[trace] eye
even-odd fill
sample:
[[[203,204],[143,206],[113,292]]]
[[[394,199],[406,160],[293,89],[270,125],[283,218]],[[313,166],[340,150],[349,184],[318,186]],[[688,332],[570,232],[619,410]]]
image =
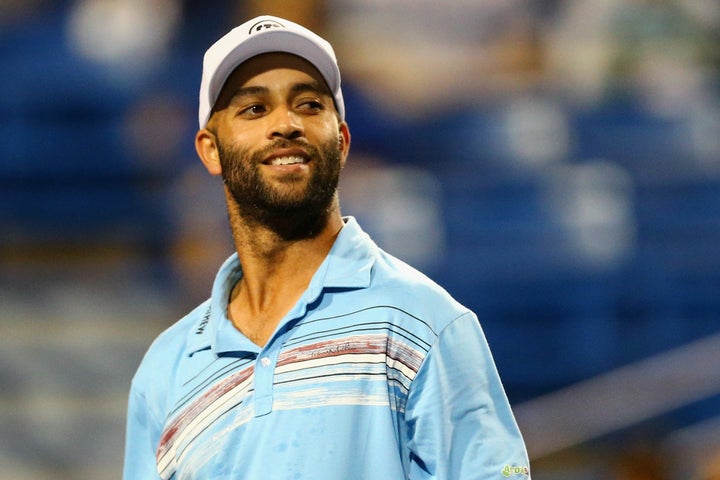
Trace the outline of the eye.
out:
[[[324,110],[325,106],[322,101],[315,98],[305,99],[299,101],[297,107],[298,109],[309,112],[318,112]]]
[[[262,104],[252,104],[238,110],[238,115],[248,117],[255,117],[259,116],[263,114],[267,111],[266,107]]]

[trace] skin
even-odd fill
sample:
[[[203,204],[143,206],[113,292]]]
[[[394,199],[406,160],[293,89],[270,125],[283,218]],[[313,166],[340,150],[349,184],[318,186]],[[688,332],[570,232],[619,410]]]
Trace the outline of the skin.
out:
[[[207,126],[196,134],[195,143],[197,153],[210,174],[223,177],[231,230],[244,275],[233,290],[227,313],[234,326],[260,347],[266,344],[278,324],[306,290],[315,272],[327,255],[343,225],[336,186],[322,195],[311,194],[344,166],[349,151],[350,135],[347,123],[340,121],[331,96],[321,75],[309,62],[290,54],[272,53],[254,57],[236,68],[224,85]],[[270,158],[301,155],[306,161],[296,165],[270,165]],[[264,184],[265,200],[249,199],[254,191],[243,188]],[[251,174],[256,175],[254,182],[243,178]]]

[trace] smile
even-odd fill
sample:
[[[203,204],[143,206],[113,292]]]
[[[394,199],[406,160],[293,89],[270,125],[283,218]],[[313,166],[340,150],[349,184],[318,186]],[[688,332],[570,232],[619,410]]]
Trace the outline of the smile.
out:
[[[274,165],[272,166],[281,165],[286,165],[303,164],[308,162],[305,158],[298,156],[285,156],[283,157],[278,157],[274,158],[269,161],[269,165]]]

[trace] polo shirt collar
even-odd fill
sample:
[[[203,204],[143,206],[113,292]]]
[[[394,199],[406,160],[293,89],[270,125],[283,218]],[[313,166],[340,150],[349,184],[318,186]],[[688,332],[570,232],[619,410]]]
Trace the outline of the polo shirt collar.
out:
[[[344,217],[345,223],[329,253],[314,275],[308,288],[286,319],[304,315],[308,305],[315,301],[326,288],[366,288],[370,285],[372,268],[376,259],[377,247],[353,217]],[[230,332],[228,328],[227,308],[232,290],[242,276],[242,272],[237,253],[233,253],[220,268],[214,282],[210,300],[204,304],[206,311],[201,313],[196,327],[190,330],[187,346],[189,355],[210,348],[216,351],[228,350],[226,343],[238,344],[238,337],[245,337],[233,329],[239,335],[232,339],[223,337]],[[259,349],[246,339],[248,350]]]

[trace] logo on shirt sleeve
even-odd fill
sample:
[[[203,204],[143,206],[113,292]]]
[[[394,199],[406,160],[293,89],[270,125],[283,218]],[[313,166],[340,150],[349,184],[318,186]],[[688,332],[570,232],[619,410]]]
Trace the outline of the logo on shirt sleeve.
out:
[[[517,475],[529,476],[529,468],[526,466],[517,466],[505,465],[502,470],[502,475],[505,477],[509,477]]]

